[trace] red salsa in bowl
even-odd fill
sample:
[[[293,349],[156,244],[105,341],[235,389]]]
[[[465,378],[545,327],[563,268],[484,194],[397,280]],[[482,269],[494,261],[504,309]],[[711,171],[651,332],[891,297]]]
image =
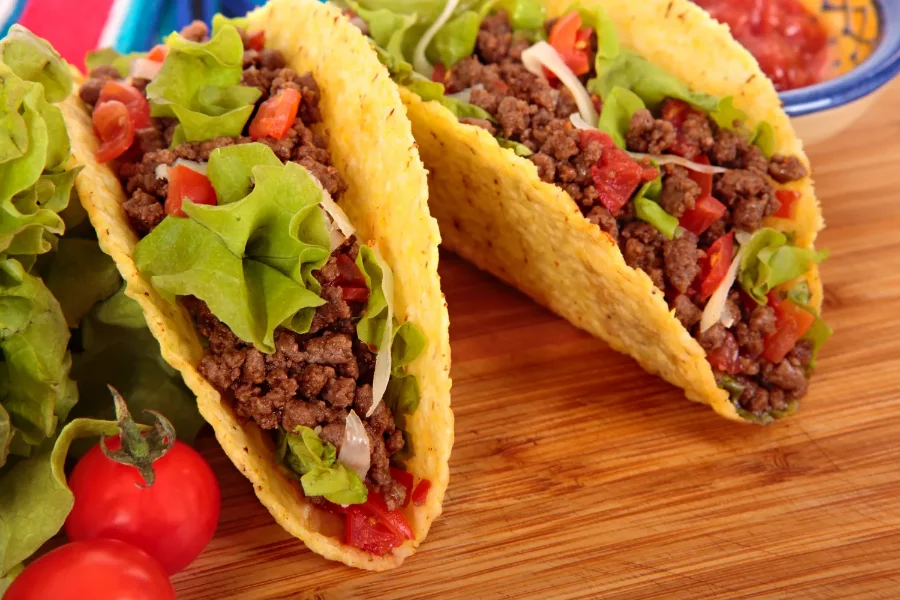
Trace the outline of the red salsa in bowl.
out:
[[[810,11],[798,0],[693,0],[717,20],[730,26],[733,37],[755,56],[762,69],[773,82],[777,90],[782,91],[806,87],[822,81],[832,75],[829,71],[829,31],[818,15]]]

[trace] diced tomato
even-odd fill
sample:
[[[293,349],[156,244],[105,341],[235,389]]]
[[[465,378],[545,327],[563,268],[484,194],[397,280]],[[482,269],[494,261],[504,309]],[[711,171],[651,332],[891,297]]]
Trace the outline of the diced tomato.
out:
[[[366,512],[362,505],[353,505],[347,508],[344,542],[349,545],[380,556],[399,546],[402,542],[401,538]]]
[[[384,525],[391,531],[402,539],[414,539],[414,535],[410,525],[403,514],[398,510],[389,510],[383,498],[374,490],[370,488],[366,503],[362,505],[363,509],[370,515],[376,518],[380,524]]]
[[[167,46],[163,44],[158,44],[152,48],[148,54],[147,58],[152,61],[159,62],[164,62],[169,50]]]
[[[780,203],[779,210],[773,215],[776,217],[788,219],[792,217],[794,203],[802,196],[799,192],[792,190],[776,190],[776,197]]]
[[[714,369],[731,374],[736,374],[740,372],[739,355],[739,348],[736,340],[733,334],[727,330],[723,343],[717,348],[711,352],[707,352],[707,358],[710,364]]]
[[[632,196],[640,184],[655,179],[659,174],[658,170],[650,165],[636,162],[631,156],[616,146],[611,137],[602,132],[594,130],[582,130],[579,136],[579,144],[582,150],[593,141],[599,142],[604,147],[600,161],[590,169],[598,194],[598,199],[609,211],[615,217]]]
[[[150,127],[150,106],[144,95],[135,87],[110,79],[101,90],[97,104],[98,106],[111,100],[116,100],[125,105],[135,130]]]
[[[338,275],[334,281],[335,285],[353,287],[366,287],[366,282],[362,273],[356,264],[346,254],[340,253],[336,259],[336,265],[338,269]]]
[[[165,213],[180,217],[187,217],[182,209],[183,201],[186,197],[196,204],[217,205],[217,199],[215,190],[206,176],[184,165],[179,165],[168,169],[168,177],[169,181],[167,198],[165,204]]]
[[[265,45],[265,30],[260,30],[249,35],[247,43],[247,47],[254,50],[259,51],[263,50]]]
[[[406,490],[406,493],[403,504],[404,507],[409,504],[414,485],[414,476],[406,471],[392,467],[390,468],[392,479],[403,485]]]
[[[787,299],[779,300],[774,293],[769,293],[769,305],[774,308],[776,320],[776,331],[765,337],[765,345],[763,353],[763,358],[772,363],[780,363],[799,340],[809,329],[815,321],[815,316]]]
[[[250,136],[254,141],[264,137],[270,137],[278,140],[283,139],[291,128],[296,118],[301,99],[300,91],[290,88],[285,88],[261,104],[249,127]]]
[[[688,169],[688,177],[695,182],[701,189],[700,197],[712,195],[713,177],[712,173],[704,173]],[[706,165],[711,165],[710,161],[708,157],[704,155],[700,155],[693,161],[699,164]]]
[[[368,302],[369,296],[369,290],[366,288],[342,287],[342,297],[345,302],[351,302],[364,303]]]
[[[696,201],[694,208],[686,211],[679,220],[679,224],[685,229],[698,236],[708,229],[711,225],[722,218],[726,211],[726,206],[711,196],[700,196]]]
[[[689,116],[693,115],[705,120],[706,116],[700,111],[692,107],[687,103],[678,99],[668,98],[664,102],[660,111],[663,119],[672,123],[676,131],[676,138],[674,143],[670,146],[669,151],[685,158],[699,162],[698,157],[702,154],[700,148],[695,142],[688,140],[683,131],[683,127]]]
[[[135,130],[126,105],[117,100],[110,100],[96,106],[93,112],[92,119],[94,129],[100,139],[101,143],[95,155],[96,160],[100,163],[104,163],[123,155],[133,143]]]
[[[416,506],[420,506],[424,504],[431,486],[431,482],[427,479],[422,479],[418,485],[412,495],[412,501]]]
[[[432,74],[432,80],[439,83],[445,83],[447,76],[447,69],[441,61],[435,64]]]
[[[704,300],[710,297],[724,278],[734,257],[734,231],[720,237],[712,244],[707,252],[707,256],[702,261],[700,292],[700,300]]]
[[[577,10],[573,10],[556,21],[549,34],[548,43],[556,50],[560,57],[576,76],[584,75],[590,71],[590,39],[593,32],[590,28],[582,28],[582,20]],[[548,76],[552,80],[554,75],[545,70]]]

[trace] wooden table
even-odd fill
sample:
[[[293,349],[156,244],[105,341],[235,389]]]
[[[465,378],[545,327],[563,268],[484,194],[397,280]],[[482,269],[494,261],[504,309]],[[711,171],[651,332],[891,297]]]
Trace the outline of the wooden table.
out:
[[[833,253],[822,269],[826,288],[825,315],[837,332],[822,354],[810,394],[796,417],[768,428],[730,424],[595,340],[452,255],[443,255],[441,273],[451,315],[456,438],[445,510],[417,555],[397,571],[380,574],[358,571],[320,558],[281,530],[257,501],[249,486],[208,435],[200,444],[220,476],[224,505],[217,536],[203,555],[175,581],[181,599],[370,598],[897,598],[900,591],[900,160],[900,85],[897,81],[853,131],[810,151],[827,225],[818,243]]]

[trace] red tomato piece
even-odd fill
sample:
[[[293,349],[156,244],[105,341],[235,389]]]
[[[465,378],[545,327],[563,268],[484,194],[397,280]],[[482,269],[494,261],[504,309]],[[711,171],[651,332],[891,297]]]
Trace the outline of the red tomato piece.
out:
[[[792,190],[776,190],[776,197],[780,203],[779,210],[772,216],[788,219],[792,218],[794,203],[802,196],[799,192]]]
[[[398,510],[389,510],[381,495],[370,487],[366,503],[361,505],[368,514],[376,518],[380,524],[384,525],[391,531],[402,539],[414,539],[414,535],[410,525],[403,514]]]
[[[285,88],[261,104],[249,127],[250,136],[254,141],[264,137],[269,137],[279,140],[285,137],[296,119],[301,99],[300,91],[290,88]]]
[[[184,165],[179,165],[169,168],[168,173],[169,182],[167,198],[165,204],[165,210],[166,214],[182,217],[188,216],[182,210],[184,198],[189,198],[194,204],[217,205],[217,199],[215,190],[206,176]]]
[[[431,486],[431,482],[427,479],[422,479],[418,485],[412,495],[412,501],[416,506],[420,506],[424,504]]]
[[[344,542],[349,545],[380,556],[402,544],[402,539],[367,513],[361,505],[353,505],[347,508],[347,513]]]
[[[815,320],[815,316],[789,300],[778,300],[774,294],[769,294],[769,305],[774,308],[776,320],[776,331],[765,337],[765,347],[763,353],[763,358],[772,363],[780,363],[813,324]]]
[[[406,490],[406,494],[402,506],[406,506],[409,504],[414,485],[414,476],[406,471],[392,467],[390,468],[392,479],[403,485]]]
[[[616,216],[633,195],[643,180],[643,167],[623,151],[604,151],[600,162],[591,168],[591,172],[598,194],[598,199],[609,211],[611,215]]]
[[[364,303],[368,302],[369,296],[369,290],[366,288],[342,287],[342,297],[345,302],[351,302]]]
[[[577,10],[573,10],[556,21],[551,30],[547,41],[557,52],[562,60],[573,72],[577,77],[590,72],[590,38],[593,32],[590,28],[582,28],[582,20]],[[549,77],[555,77],[545,70]]]
[[[663,119],[672,123],[676,131],[676,139],[669,149],[671,153],[699,162],[698,158],[702,154],[698,145],[687,139],[683,130],[683,126],[689,116],[693,115],[697,118],[706,119],[705,115],[685,102],[677,99],[669,98],[664,101],[661,110],[661,114]]]
[[[92,114],[93,127],[101,142],[95,155],[97,162],[104,163],[123,155],[133,143],[135,130],[126,105],[117,100],[110,100],[96,106]]]
[[[145,552],[121,541],[109,539],[97,539],[91,541],[73,542],[60,547],[39,558],[31,564],[16,578],[3,596],[4,600],[122,600],[176,600],[175,592],[163,567]]]
[[[442,61],[435,64],[432,74],[432,81],[444,84],[446,81],[448,72]]]
[[[734,257],[734,231],[720,237],[712,244],[707,252],[707,256],[703,259],[702,264],[700,292],[700,300],[705,300],[710,297],[724,278]]]
[[[701,188],[701,197],[706,196],[712,195],[713,177],[712,173],[704,173],[688,169],[688,177],[695,182]],[[695,158],[694,162],[704,165],[711,165],[710,161],[708,157],[704,155],[701,155]]]
[[[739,355],[739,348],[736,339],[732,333],[728,331],[722,344],[717,348],[711,352],[707,352],[707,358],[711,366],[716,370],[732,374],[736,374],[740,372]]]
[[[144,479],[135,467],[120,463],[105,456],[99,444],[95,445],[77,463],[68,482],[75,499],[74,506],[65,523],[66,533],[71,541],[85,541],[103,538],[116,539],[141,549],[157,560],[170,575],[181,571],[196,559],[212,538],[217,527],[220,510],[220,490],[214,473],[204,458],[187,444],[177,440],[170,450],[152,464],[156,475],[153,485],[144,488]],[[115,452],[122,445],[118,436],[107,439],[107,447]]]
[[[152,61],[159,62],[163,62],[167,56],[169,49],[165,44],[158,44],[152,48],[148,54],[147,58]]]
[[[112,80],[109,80],[104,86],[101,91],[97,104],[98,105],[111,100],[117,100],[126,106],[133,125],[135,130],[150,127],[150,106],[145,96],[135,87]]]
[[[708,229],[711,225],[722,218],[726,211],[726,206],[711,196],[701,196],[696,200],[694,208],[686,211],[679,220],[679,224],[685,229],[698,236]]]
[[[350,259],[347,255],[342,253],[338,255],[336,261],[338,269],[338,276],[334,281],[335,285],[341,286],[358,287],[366,288],[366,282],[362,273],[354,261]]]
[[[248,35],[247,47],[254,50],[259,51],[263,51],[265,44],[265,30],[261,30]]]

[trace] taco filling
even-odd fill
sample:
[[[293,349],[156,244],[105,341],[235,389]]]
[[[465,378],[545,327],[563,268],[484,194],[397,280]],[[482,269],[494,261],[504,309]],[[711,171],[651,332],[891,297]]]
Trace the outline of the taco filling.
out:
[[[414,536],[401,510],[412,500],[422,504],[430,482],[417,482],[401,465],[414,452],[404,422],[419,405],[418,384],[405,367],[423,351],[427,342],[418,327],[393,311],[393,274],[377,250],[358,241],[352,224],[338,205],[347,185],[332,165],[318,107],[319,89],[312,75],[295,73],[278,50],[265,49],[265,31],[247,31],[244,21],[215,17],[211,39],[204,24],[196,22],[146,55],[121,57],[108,50],[89,55],[90,77],[79,90],[82,100],[93,107],[93,124],[101,143],[96,157],[112,163],[130,199],[122,205],[139,240],[134,255],[136,266],[163,296],[182,305],[192,316],[206,349],[197,370],[231,403],[237,417],[271,433],[281,470],[299,481],[303,494],[314,504],[345,517],[345,543],[381,555]]]
[[[628,266],[644,271],[664,294],[676,317],[704,348],[720,387],[729,391],[739,413],[748,420],[767,421],[793,412],[806,392],[816,353],[830,332],[811,307],[809,287],[802,277],[827,254],[796,246],[791,235],[766,226],[767,217],[790,219],[799,193],[781,186],[807,177],[807,168],[797,157],[773,155],[773,129],[765,122],[749,128],[747,115],[733,106],[731,98],[719,98],[691,90],[687,84],[619,45],[614,26],[600,9],[574,7],[559,19],[546,20],[544,4],[531,0],[420,2],[399,13],[396,3],[376,0],[346,3],[348,16],[371,37],[394,80],[426,100],[436,100],[455,113],[462,123],[486,129],[501,145],[534,162],[541,179],[566,191],[587,219],[606,233],[619,247]]]

